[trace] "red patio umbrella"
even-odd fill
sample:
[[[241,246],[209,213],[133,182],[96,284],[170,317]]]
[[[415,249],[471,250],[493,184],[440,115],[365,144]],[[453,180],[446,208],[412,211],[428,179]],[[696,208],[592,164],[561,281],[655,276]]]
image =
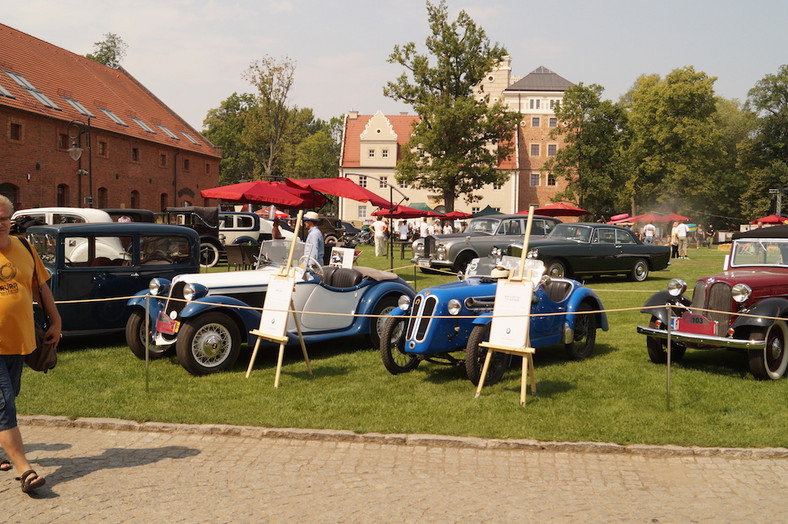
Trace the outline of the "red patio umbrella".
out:
[[[337,196],[363,202],[368,202],[377,207],[384,207],[388,208],[390,204],[389,200],[383,198],[353,182],[351,179],[343,177],[330,178],[296,179],[285,178],[285,182],[288,186],[297,188],[306,189],[318,192]]]
[[[759,223],[773,225],[783,224],[788,218],[780,215],[773,215],[775,214],[763,217],[751,221],[750,224],[757,224]]]
[[[440,217],[449,216],[432,211],[423,210],[401,205],[395,205],[390,212],[388,205],[372,213],[373,216],[398,218],[401,219],[425,217],[425,216],[434,217]]]
[[[201,190],[200,194],[204,198],[215,198],[233,202],[244,203],[273,204],[288,208],[300,209],[318,207],[326,203],[323,197],[314,200],[311,192],[293,188],[279,182],[257,181],[251,181]]]
[[[445,217],[451,219],[468,219],[473,217],[472,213],[467,213],[460,211],[455,210],[446,214]]]
[[[638,222],[670,222],[676,220],[671,218],[667,215],[660,215],[653,213],[647,213],[637,216],[631,217],[626,221],[635,223]]]
[[[559,202],[535,208],[534,213],[537,214],[547,216],[580,216],[587,215],[588,211],[567,203]],[[528,209],[521,211],[517,214],[528,214]]]

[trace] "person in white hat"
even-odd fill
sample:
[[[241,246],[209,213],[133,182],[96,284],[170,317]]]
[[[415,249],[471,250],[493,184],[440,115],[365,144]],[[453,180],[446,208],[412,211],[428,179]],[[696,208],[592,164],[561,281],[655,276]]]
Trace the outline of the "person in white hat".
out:
[[[319,215],[313,211],[309,211],[304,216],[303,220],[308,232],[304,248],[304,255],[312,258],[322,265],[324,256],[324,241],[322,233],[318,226],[320,219]]]

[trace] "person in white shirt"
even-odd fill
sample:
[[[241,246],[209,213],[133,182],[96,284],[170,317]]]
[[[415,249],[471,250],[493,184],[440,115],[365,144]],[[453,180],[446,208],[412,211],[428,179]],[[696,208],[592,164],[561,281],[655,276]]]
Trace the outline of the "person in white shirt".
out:
[[[682,221],[676,226],[676,234],[678,238],[678,250],[679,258],[689,259],[688,254],[688,226]]]
[[[408,240],[409,232],[409,228],[407,222],[403,219],[400,223],[398,231],[399,233],[399,240],[402,241],[406,241]]]
[[[419,233],[421,238],[425,238],[430,234],[429,231],[429,226],[427,222],[427,218],[423,216],[422,221],[419,225]]]
[[[442,232],[446,235],[451,234],[454,232],[451,223],[451,221],[445,219]]]
[[[433,221],[432,223],[428,223],[427,228],[427,234],[430,235],[435,235],[436,233],[435,225]]]
[[[386,256],[386,238],[385,234],[387,229],[385,222],[378,218],[370,226],[374,233],[375,251],[375,256]]]
[[[651,220],[643,229],[644,243],[649,244],[653,244],[656,233],[656,228]]]

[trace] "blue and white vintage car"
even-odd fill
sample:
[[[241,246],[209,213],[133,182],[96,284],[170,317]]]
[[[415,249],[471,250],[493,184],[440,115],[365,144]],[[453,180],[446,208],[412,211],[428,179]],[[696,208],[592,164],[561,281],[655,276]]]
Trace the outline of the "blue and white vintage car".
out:
[[[475,384],[479,382],[486,351],[479,343],[488,340],[498,277],[505,277],[520,264],[518,258],[505,256],[490,263],[487,259],[476,259],[472,261],[463,280],[437,286],[423,290],[413,300],[403,296],[383,327],[380,346],[381,358],[386,369],[393,374],[412,371],[424,360],[436,363],[465,366],[468,378]],[[600,300],[594,292],[575,280],[543,276],[544,266],[539,260],[525,262],[533,267],[533,279],[536,286],[531,310],[530,345],[536,349],[563,343],[570,359],[584,360],[593,353],[597,328],[608,330],[608,322]],[[484,382],[489,385],[500,380],[511,359],[509,355],[496,352]],[[451,353],[464,351],[464,355],[458,358]],[[547,315],[552,313],[564,313],[559,315]]]
[[[149,354],[153,357],[161,356],[174,346],[180,363],[189,372],[196,375],[218,372],[232,367],[239,355],[241,343],[254,344],[257,338],[249,332],[260,327],[261,311],[270,278],[280,272],[282,257],[270,253],[278,247],[280,253],[288,251],[287,241],[264,241],[261,250],[261,262],[255,270],[177,275],[173,280],[152,279],[149,291],[139,293],[127,302],[132,310],[126,329],[127,344],[138,358],[145,358],[145,320],[146,294],[154,295],[148,300],[150,325]],[[367,335],[374,347],[379,347],[385,315],[395,309],[400,296],[414,297],[415,291],[394,273],[364,267],[344,268],[320,265],[310,259],[304,268],[296,267],[296,285],[292,299],[305,342],[317,342],[355,335]],[[298,344],[297,328],[291,314],[287,328],[288,344]]]

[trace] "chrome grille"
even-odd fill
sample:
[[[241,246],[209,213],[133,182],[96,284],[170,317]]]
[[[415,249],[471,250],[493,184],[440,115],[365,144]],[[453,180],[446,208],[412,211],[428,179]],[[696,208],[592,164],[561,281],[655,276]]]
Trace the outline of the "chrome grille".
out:
[[[731,287],[726,283],[722,282],[718,282],[712,284],[708,294],[707,309],[729,312],[731,311],[732,298]],[[726,336],[730,320],[730,314],[710,312],[705,315],[710,320],[718,322],[716,336]]]
[[[705,281],[697,281],[693,291],[692,308],[704,308],[706,300],[705,293],[706,286]]]
[[[418,313],[420,309],[423,299],[422,295],[417,295],[414,300],[412,305],[411,312],[412,317],[409,319],[406,334],[406,339],[408,340],[412,338],[413,332],[416,322]]]
[[[431,321],[431,317],[435,311],[437,306],[437,299],[434,295],[425,298],[421,295],[417,295],[416,300],[415,298],[411,312],[414,317],[410,319],[407,330],[407,340],[415,339],[417,341],[422,341],[425,337]]]

